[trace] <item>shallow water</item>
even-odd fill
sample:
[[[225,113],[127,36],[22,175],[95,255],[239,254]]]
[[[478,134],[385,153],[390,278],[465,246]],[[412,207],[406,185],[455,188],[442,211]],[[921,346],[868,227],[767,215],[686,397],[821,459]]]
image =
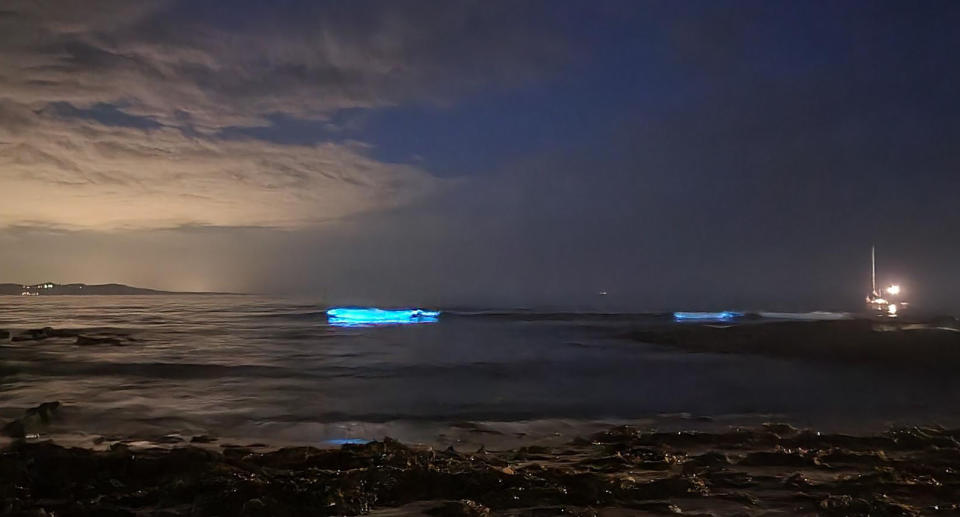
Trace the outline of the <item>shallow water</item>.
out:
[[[70,338],[0,345],[0,420],[5,421],[44,401],[59,400],[64,406],[48,433],[84,437],[154,437],[175,433],[275,443],[321,443],[334,439],[391,437],[429,443],[475,439],[497,441],[491,430],[500,430],[504,436],[574,434],[586,427],[625,422],[668,428],[778,420],[825,428],[879,428],[892,424],[956,424],[952,409],[960,402],[960,381],[946,375],[737,355],[692,354],[617,338],[620,329],[663,320],[657,316],[536,315],[528,313],[444,314],[436,324],[348,328],[329,326],[319,301],[239,296],[162,296],[158,297],[0,297],[0,329],[77,328],[131,331],[135,340],[124,346],[75,346]]]

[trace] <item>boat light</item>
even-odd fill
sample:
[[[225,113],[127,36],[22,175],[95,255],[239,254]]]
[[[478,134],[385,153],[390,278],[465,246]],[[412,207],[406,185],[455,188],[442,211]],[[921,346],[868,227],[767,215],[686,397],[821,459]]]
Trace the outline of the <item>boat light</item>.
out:
[[[900,286],[895,284],[890,286],[886,289],[887,293],[894,296],[899,294],[901,290]]]

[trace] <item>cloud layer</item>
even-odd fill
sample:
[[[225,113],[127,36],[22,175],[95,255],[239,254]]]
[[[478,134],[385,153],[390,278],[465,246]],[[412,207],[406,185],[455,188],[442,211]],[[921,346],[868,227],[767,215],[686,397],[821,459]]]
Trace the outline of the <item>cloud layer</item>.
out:
[[[284,145],[253,139],[222,139],[223,129],[269,125],[273,116],[323,120],[346,108],[373,108],[405,102],[444,103],[482,87],[508,87],[532,79],[558,60],[557,44],[525,25],[523,16],[500,17],[503,6],[483,6],[470,2],[382,3],[346,8],[338,2],[291,2],[282,9],[267,9],[260,5],[156,1],[36,2],[5,2],[0,23],[0,187],[6,200],[0,207],[0,226],[35,225],[91,229],[158,228],[186,225],[256,226],[301,226],[373,210],[389,209],[444,187],[443,183],[417,167],[377,162],[368,151],[369,143],[341,141],[307,145]],[[459,36],[468,27],[472,37]]]

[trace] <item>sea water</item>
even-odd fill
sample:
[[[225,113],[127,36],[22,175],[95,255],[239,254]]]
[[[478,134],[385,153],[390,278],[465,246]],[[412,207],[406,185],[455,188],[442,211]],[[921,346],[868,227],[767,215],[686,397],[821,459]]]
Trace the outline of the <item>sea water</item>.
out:
[[[170,434],[188,439],[201,433],[226,440],[318,444],[392,437],[425,443],[554,434],[571,435],[619,422],[660,428],[748,424],[774,420],[824,428],[881,428],[891,424],[956,423],[951,411],[960,401],[960,381],[948,375],[924,374],[862,366],[728,354],[695,354],[625,339],[626,329],[671,322],[671,315],[544,313],[528,311],[445,311],[436,324],[341,327],[328,324],[324,301],[246,296],[198,296],[0,297],[0,328],[16,332],[32,328],[84,329],[91,333],[130,333],[121,346],[106,344],[76,346],[71,338],[0,343],[0,424],[47,400],[63,404],[46,435],[92,441],[99,437],[153,440]]]

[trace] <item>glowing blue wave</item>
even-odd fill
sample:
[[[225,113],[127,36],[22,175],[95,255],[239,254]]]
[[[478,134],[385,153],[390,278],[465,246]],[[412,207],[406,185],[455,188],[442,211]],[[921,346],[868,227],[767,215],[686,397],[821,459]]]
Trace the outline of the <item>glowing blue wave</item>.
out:
[[[723,311],[721,312],[674,312],[674,319],[677,321],[725,321],[734,319],[743,316],[743,313],[728,311]]]
[[[433,323],[438,321],[440,311],[426,311],[419,309],[389,310],[374,308],[332,308],[327,310],[328,322],[335,326],[362,326],[375,325],[400,324]]]
[[[344,438],[342,439],[334,439],[326,440],[325,443],[333,445],[363,445],[371,442],[370,440],[355,438]]]

